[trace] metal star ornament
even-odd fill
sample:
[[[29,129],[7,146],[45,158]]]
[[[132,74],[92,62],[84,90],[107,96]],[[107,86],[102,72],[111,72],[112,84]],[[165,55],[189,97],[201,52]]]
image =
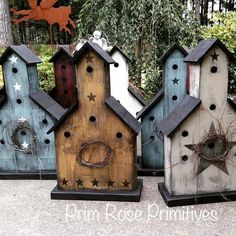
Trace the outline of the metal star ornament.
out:
[[[217,138],[210,138],[205,140],[203,144],[199,147],[199,144],[194,144],[186,145],[184,146],[197,154],[199,158],[196,174],[196,176],[200,175],[202,172],[210,166],[213,165],[217,168],[222,171],[226,174],[229,175],[229,174],[226,163],[226,157],[228,156],[224,156],[224,158],[220,158],[225,151],[225,147],[226,145],[228,149],[228,150],[232,149],[236,144],[236,142],[229,142],[225,145],[221,144],[221,140],[217,140]],[[208,134],[217,134],[215,127],[213,121],[209,130]],[[204,154],[208,156],[208,157],[208,158],[204,158]],[[212,154],[212,158],[209,158],[210,155],[211,156]],[[199,151],[200,148],[200,153]]]
[[[13,55],[11,55],[13,56],[8,59],[11,61],[11,64],[17,64],[17,60],[18,58]]]
[[[66,185],[67,187],[67,183],[70,182],[64,178],[63,177],[62,184],[62,185]]]
[[[23,87],[19,84],[17,83],[13,86],[15,90],[15,93],[17,91],[21,91],[21,87]]]

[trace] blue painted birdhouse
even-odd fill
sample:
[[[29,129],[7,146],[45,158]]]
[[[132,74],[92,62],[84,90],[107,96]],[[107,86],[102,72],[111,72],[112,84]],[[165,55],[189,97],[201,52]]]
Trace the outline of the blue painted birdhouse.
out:
[[[38,86],[37,63],[41,62],[39,58],[34,54],[25,46],[9,46],[0,58],[0,64],[2,65],[4,81],[4,88],[0,102],[0,178],[36,178],[43,177],[48,178],[55,175],[55,151],[54,134],[47,135],[48,128],[53,125],[53,120],[58,119],[65,110],[57,104],[44,92],[38,90]]]
[[[139,171],[140,175],[162,175],[164,166],[163,149],[163,137],[159,134],[156,133],[155,124],[160,121],[167,117],[170,112],[182,101],[186,94],[186,87],[187,65],[183,61],[183,60],[187,54],[186,50],[175,43],[160,59],[163,65],[163,82],[164,86],[142,110],[138,113],[137,118],[140,119],[141,117],[142,127],[141,133],[142,147],[142,153],[140,166]]]

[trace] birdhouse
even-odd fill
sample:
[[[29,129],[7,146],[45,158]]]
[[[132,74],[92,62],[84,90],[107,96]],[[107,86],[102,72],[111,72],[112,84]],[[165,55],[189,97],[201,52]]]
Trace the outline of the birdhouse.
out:
[[[117,46],[114,46],[110,51],[109,53],[115,62],[115,63],[110,65],[110,78],[111,95],[117,99],[131,114],[135,117],[139,111],[143,108],[146,103],[142,96],[138,93],[134,87],[129,83],[129,79],[128,66],[130,60],[126,54]],[[137,138],[137,154],[140,158],[141,154],[141,134],[139,134]]]
[[[41,62],[39,58],[34,54],[25,46],[9,46],[0,58],[0,63],[3,69],[4,84],[5,86],[1,94],[0,104],[0,178],[55,178],[55,146],[53,133],[49,135],[47,133],[48,127],[53,125],[54,118],[60,119],[60,114],[53,111],[49,112],[42,108],[30,98],[31,94],[33,97],[35,93],[41,93],[41,99],[46,104],[52,100],[46,93],[38,91],[37,63]],[[57,111],[61,110],[61,114],[66,111],[60,107]],[[58,108],[57,104],[54,108]]]
[[[235,164],[236,142],[235,113],[235,100],[227,99],[228,73],[228,66],[229,60],[235,60],[232,55],[227,49],[219,40],[211,39],[201,41],[195,49],[185,58],[185,62],[190,63],[190,93],[169,115],[169,116],[157,125],[157,130],[163,133],[164,137],[164,153],[165,179],[164,183],[159,184],[159,189],[165,201],[168,206],[184,205],[209,202],[235,200],[236,198],[236,171]]]
[[[177,44],[173,44],[168,50],[160,59],[160,61],[163,65],[163,87],[139,113],[136,118],[141,119],[142,127],[141,133],[142,147],[141,164],[140,162],[139,173],[141,175],[163,175],[164,165],[164,149],[163,138],[161,134],[156,132],[156,124],[162,120],[183,100],[186,95],[186,85],[187,67],[183,60],[187,54],[186,50]]]
[[[69,51],[65,48],[64,47],[60,47],[57,52],[53,55],[49,62],[52,62],[54,66],[55,84],[55,86],[50,93],[50,96],[58,103],[64,108],[68,108],[74,104],[76,98],[75,85],[75,66],[70,64],[69,61],[71,60],[72,56]]]
[[[114,46],[109,53],[115,62],[114,64],[110,65],[110,71],[111,95],[121,102],[120,103],[134,116],[142,109],[145,104],[145,101],[140,94],[138,94],[137,90],[136,92],[132,85],[129,84],[129,80],[128,67],[129,59],[127,55],[117,46]]]
[[[49,132],[55,130],[57,163],[58,185],[51,193],[51,199],[78,199],[132,201],[139,201],[142,187],[142,182],[137,180],[136,159],[136,137],[140,130],[140,124],[115,98],[110,96],[110,92],[109,65],[115,62],[102,48],[95,44],[88,42],[83,45],[81,49],[75,53],[71,63],[76,65],[76,80],[78,91],[77,103],[68,110],[59,122],[54,125]]]

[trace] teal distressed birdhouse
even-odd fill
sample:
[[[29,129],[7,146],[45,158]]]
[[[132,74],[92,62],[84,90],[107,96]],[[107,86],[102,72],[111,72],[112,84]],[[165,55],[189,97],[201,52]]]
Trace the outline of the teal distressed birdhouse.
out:
[[[186,87],[187,65],[183,61],[183,60],[187,54],[186,50],[178,45],[174,43],[169,49],[160,59],[160,61],[163,65],[163,89],[159,91],[147,105],[138,113],[137,118],[140,119],[141,117],[142,127],[141,133],[142,147],[142,153],[140,166],[139,171],[139,175],[163,175],[164,164],[163,151],[163,138],[160,134],[156,133],[156,128],[155,124],[160,121],[167,117],[170,112],[182,101],[186,94]]]
[[[9,46],[0,58],[0,64],[2,65],[4,81],[4,89],[0,101],[0,178],[49,178],[55,176],[55,151],[54,134],[47,135],[48,130],[53,124],[53,119],[59,119],[65,110],[57,104],[44,92],[38,90],[37,63],[41,62],[39,58],[34,54],[25,46]]]

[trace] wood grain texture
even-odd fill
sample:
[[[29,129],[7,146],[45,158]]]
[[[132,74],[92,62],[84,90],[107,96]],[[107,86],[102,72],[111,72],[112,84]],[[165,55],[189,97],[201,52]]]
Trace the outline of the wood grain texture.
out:
[[[203,103],[200,106],[183,124],[179,126],[177,131],[171,139],[170,142],[165,142],[165,162],[169,164],[165,170],[166,177],[170,182],[169,186],[166,186],[171,195],[175,196],[180,195],[203,194],[208,193],[234,191],[236,190],[236,181],[235,158],[236,148],[235,146],[229,150],[227,157],[226,165],[229,175],[218,168],[213,164],[209,166],[202,172],[198,175],[196,175],[200,160],[197,154],[194,154],[192,150],[188,149],[185,145],[198,144],[209,131],[212,124],[213,123],[216,128],[217,132],[219,132],[219,123],[229,142],[236,142],[235,113],[232,107],[228,104],[227,99],[228,69],[228,60],[226,55],[220,47],[217,46],[210,49],[208,53],[202,59],[200,71],[200,80],[199,97]],[[212,60],[211,55],[215,52],[219,55],[217,60]],[[213,74],[211,70],[212,66],[217,66],[217,72]],[[184,137],[182,135],[183,130],[188,132],[188,136]],[[213,104],[217,107],[213,111],[209,108]],[[184,155],[188,157],[188,159],[184,161],[181,159]],[[190,80],[194,80],[196,77],[190,77]],[[197,89],[193,88],[194,92]]]
[[[83,54],[77,65],[77,86],[79,89],[78,96],[79,108],[76,108],[56,130],[57,164],[58,184],[61,189],[70,190],[86,189],[115,190],[130,190],[136,187],[136,166],[135,161],[136,137],[130,128],[118,117],[115,114],[105,103],[106,98],[110,96],[109,73],[109,68],[100,57],[98,57],[94,51],[90,50]],[[101,168],[89,168],[78,163],[77,158],[82,145],[91,141],[99,141],[109,146],[112,150],[110,163],[105,167]],[[104,159],[104,150],[90,147],[85,155],[91,161],[96,162]],[[114,181],[114,187],[108,187],[108,180]],[[98,181],[98,186],[93,186],[92,182],[94,179]],[[117,132],[122,133],[122,138],[116,138]],[[128,187],[124,187],[125,179],[130,183]],[[82,186],[77,184],[77,180],[83,180]],[[92,116],[96,118],[96,121],[92,122],[89,120]],[[70,133],[70,137],[66,138],[65,132]],[[92,61],[86,59],[88,55],[92,57]],[[63,179],[69,182],[67,182],[63,184]]]
[[[143,168],[157,169],[164,170],[164,146],[162,138],[157,134],[156,129],[156,125],[168,116],[173,109],[183,100],[186,95],[186,81],[187,67],[183,60],[186,55],[177,49],[172,51],[165,60],[163,71],[164,90],[164,94],[161,98],[155,105],[151,105],[151,109],[148,108],[146,112],[144,107],[144,112],[142,116],[142,160],[141,160]],[[177,99],[173,99],[175,95]],[[177,68],[173,66],[177,66]]]
[[[71,57],[70,57],[64,53],[60,53],[55,59],[53,62],[54,66],[55,86],[51,93],[50,94],[54,99],[58,103],[64,108],[68,108],[73,104],[76,99],[75,78],[76,77],[75,72],[75,66],[70,64]]]
[[[53,125],[53,121],[51,117],[29,98],[29,93],[33,91],[37,88],[37,70],[36,65],[28,65],[16,54],[11,53],[3,64],[3,71],[4,79],[7,95],[7,101],[0,110],[0,139],[5,142],[0,144],[0,172],[28,172],[32,173],[42,171],[51,171],[55,170],[55,150],[54,137],[53,133],[48,136],[46,133],[49,127]],[[14,145],[11,140],[12,133],[14,132],[13,123],[18,122],[20,118],[25,118],[31,128],[36,134],[36,154],[27,154],[20,151],[16,151]],[[23,142],[30,143],[32,138],[27,135],[19,135],[22,133],[18,133],[18,140],[21,144]],[[13,55],[17,58],[17,64],[10,62],[9,57]],[[21,86],[20,90],[15,91],[14,85],[17,83]],[[17,74],[12,71],[13,67],[17,69]],[[49,144],[45,144],[45,140],[50,140]],[[42,123],[43,120],[47,120],[47,124]],[[21,103],[16,102],[20,99]]]

